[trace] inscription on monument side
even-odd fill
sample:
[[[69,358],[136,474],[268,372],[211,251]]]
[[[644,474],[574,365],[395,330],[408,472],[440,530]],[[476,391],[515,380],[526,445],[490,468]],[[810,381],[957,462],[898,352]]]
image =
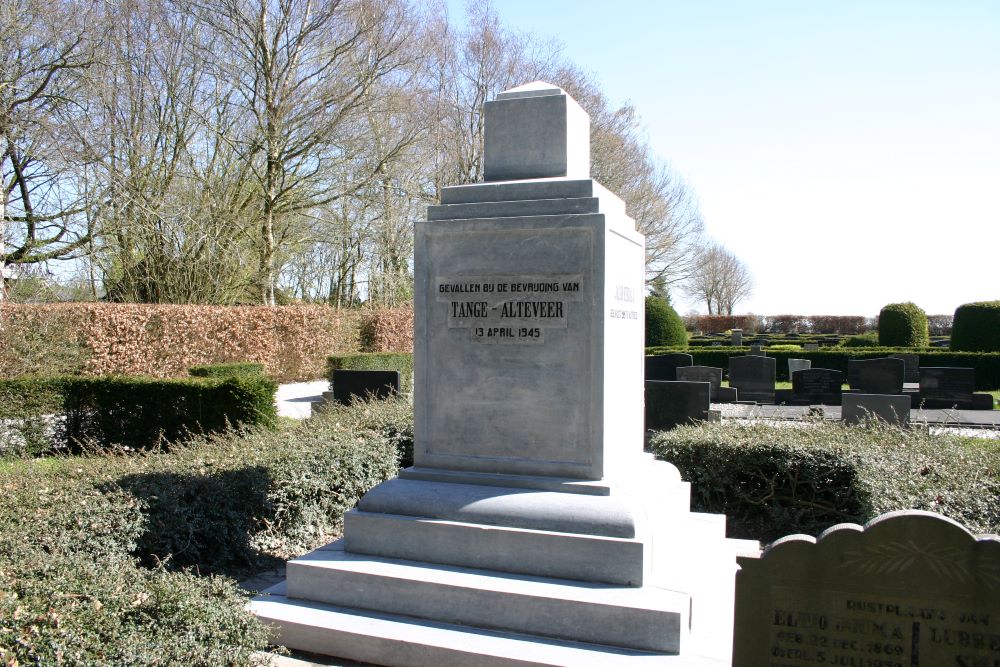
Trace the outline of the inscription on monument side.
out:
[[[469,329],[473,341],[486,344],[543,344],[546,329],[566,329],[571,302],[582,301],[583,280],[580,274],[557,275],[507,275],[440,277],[436,282],[436,301],[447,303],[447,326],[451,329]]]

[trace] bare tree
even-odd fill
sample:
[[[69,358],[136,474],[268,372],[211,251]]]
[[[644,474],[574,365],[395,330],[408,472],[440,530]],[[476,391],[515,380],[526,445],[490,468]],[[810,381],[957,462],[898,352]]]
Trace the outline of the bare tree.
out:
[[[750,296],[753,288],[753,277],[745,264],[721,244],[711,243],[699,257],[696,267],[684,286],[686,293],[705,302],[710,315],[732,315],[736,304]]]
[[[0,300],[4,295],[3,283],[6,266],[44,263],[53,259],[69,257],[87,244],[91,233],[84,215],[85,208],[75,166],[81,159],[62,138],[63,130],[81,115],[79,73],[94,65],[93,40],[89,24],[91,13],[89,3],[8,0],[0,4],[0,199]]]

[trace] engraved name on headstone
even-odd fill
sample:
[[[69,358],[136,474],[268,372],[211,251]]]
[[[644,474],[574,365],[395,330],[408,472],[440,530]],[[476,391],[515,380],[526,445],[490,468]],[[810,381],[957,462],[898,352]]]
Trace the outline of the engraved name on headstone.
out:
[[[818,665],[881,667],[942,667],[977,666],[993,667],[1000,662],[1000,539],[997,535],[975,536],[953,520],[928,512],[909,510],[884,514],[865,525],[841,524],[828,529],[817,539],[796,534],[777,541],[759,558],[739,557],[740,570],[737,575],[733,667],[814,667]]]

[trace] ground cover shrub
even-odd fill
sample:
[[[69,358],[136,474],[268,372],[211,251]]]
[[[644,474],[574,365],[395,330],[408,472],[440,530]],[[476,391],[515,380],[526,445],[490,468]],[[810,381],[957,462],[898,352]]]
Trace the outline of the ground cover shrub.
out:
[[[400,371],[400,390],[403,395],[412,393],[413,387],[413,352],[372,352],[344,355],[334,355],[327,358],[327,379],[333,384],[333,370],[377,370]]]
[[[722,423],[683,427],[654,435],[651,445],[658,458],[672,462],[692,485],[692,510],[727,514],[730,536],[770,541],[795,532],[816,535],[836,523],[852,522],[861,524],[885,512],[901,509],[922,509],[939,513],[961,522],[973,532],[1000,533],[1000,442],[931,434],[923,429],[906,430],[875,424],[855,428],[835,423],[783,424],[779,425]]]
[[[211,364],[193,366],[189,370],[189,374],[193,377],[208,377],[217,378],[240,377],[255,377],[262,376],[266,373],[263,364],[242,362],[232,362],[234,363]]]
[[[878,323],[878,340],[880,345],[890,347],[926,347],[929,343],[928,323],[926,313],[914,303],[910,302],[889,304],[880,311]]]
[[[645,344],[649,346],[653,345],[686,346],[688,338],[684,323],[680,317],[665,299],[650,295],[645,298]]]
[[[342,527],[343,515],[372,486],[395,475],[401,462],[412,459],[412,410],[406,401],[385,401],[332,408],[283,431],[255,428],[196,437],[170,451],[0,461],[0,664],[133,665],[210,665],[249,664],[251,654],[268,643],[262,627],[243,610],[247,598],[236,589],[235,580],[330,540]]]
[[[953,351],[1000,352],[1000,300],[963,304],[956,309],[953,321],[950,346]]]

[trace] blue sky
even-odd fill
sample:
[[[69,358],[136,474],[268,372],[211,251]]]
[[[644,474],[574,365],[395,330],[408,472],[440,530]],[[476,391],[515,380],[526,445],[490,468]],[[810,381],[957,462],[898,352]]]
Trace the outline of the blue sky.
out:
[[[641,113],[653,149],[689,182],[699,196],[708,231],[747,263],[757,281],[753,296],[736,308],[741,312],[875,315],[885,303],[912,300],[931,314],[948,313],[967,301],[1000,299],[1000,0],[871,1],[701,1],[495,0],[495,7],[508,28],[562,41],[566,57],[595,74],[612,101],[630,100]],[[676,293],[678,310],[705,309]],[[464,1],[450,1],[452,18],[462,20]]]

